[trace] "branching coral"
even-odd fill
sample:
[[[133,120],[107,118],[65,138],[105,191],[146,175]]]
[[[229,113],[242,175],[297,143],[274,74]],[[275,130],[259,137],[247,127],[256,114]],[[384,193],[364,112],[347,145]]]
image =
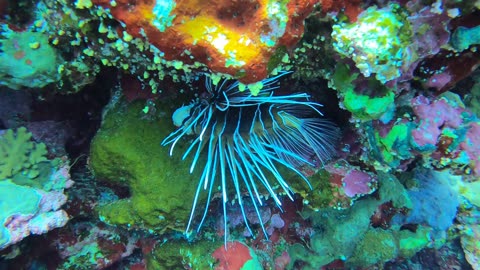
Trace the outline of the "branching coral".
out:
[[[11,129],[7,130],[4,135],[0,137],[0,180],[11,177],[16,174],[22,171],[27,172],[29,177],[35,178],[39,174],[38,169],[38,163],[48,160],[46,158],[47,150],[45,144],[31,141],[32,134],[27,131],[23,126],[15,131]]]

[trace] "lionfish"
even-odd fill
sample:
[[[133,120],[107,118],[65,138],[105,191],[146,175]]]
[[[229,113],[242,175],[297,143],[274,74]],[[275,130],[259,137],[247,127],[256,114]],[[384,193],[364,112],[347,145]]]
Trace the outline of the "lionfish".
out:
[[[190,173],[194,171],[202,152],[206,153],[206,163],[198,183],[186,232],[191,231],[200,192],[208,190],[208,196],[203,215],[197,229],[199,231],[206,218],[213,191],[217,187],[215,183],[219,181],[223,206],[224,237],[227,242],[227,202],[231,199],[228,190],[229,184],[236,196],[248,231],[253,235],[245,213],[244,200],[250,199],[257,216],[261,220],[259,207],[264,204],[258,185],[263,186],[281,211],[282,204],[272,182],[276,183],[292,201],[294,193],[277,168],[281,165],[295,172],[311,187],[308,179],[298,169],[305,165],[316,166],[329,160],[334,152],[340,133],[335,124],[325,119],[319,109],[322,105],[311,101],[307,93],[296,93],[285,95],[275,95],[274,90],[278,88],[278,79],[290,72],[281,72],[276,76],[263,80],[263,89],[255,96],[248,91],[241,91],[239,81],[225,79],[214,86],[208,76],[205,83],[207,94],[176,110],[173,116],[174,122],[179,128],[164,139],[162,145],[171,145],[169,154],[172,155],[176,144],[184,137],[189,135],[194,136],[182,159],[193,153],[193,160],[190,167]],[[268,237],[264,225],[260,222],[264,235]],[[248,192],[249,196],[242,195],[243,192]]]

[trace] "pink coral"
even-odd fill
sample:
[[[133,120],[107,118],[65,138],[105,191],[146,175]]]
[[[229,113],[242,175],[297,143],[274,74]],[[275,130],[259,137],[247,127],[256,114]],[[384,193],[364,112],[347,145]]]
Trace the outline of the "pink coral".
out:
[[[463,109],[451,104],[447,98],[441,98],[431,102],[427,97],[419,96],[412,100],[412,107],[419,120],[419,124],[416,129],[412,130],[413,142],[422,150],[434,150],[438,139],[442,132],[442,129],[447,128],[457,129],[462,124],[463,120],[461,114]]]
[[[451,93],[445,93],[443,97],[438,98],[432,101],[428,97],[420,96],[412,99],[412,104],[413,110],[418,119],[418,126],[411,131],[412,139],[412,146],[418,151],[424,153],[430,153],[429,157],[441,162],[442,166],[451,165],[456,165],[462,167],[466,165],[472,169],[474,175],[480,175],[480,123],[473,113],[465,109],[458,96]],[[449,159],[442,159],[445,157]]]
[[[364,195],[370,194],[376,190],[376,184],[377,180],[374,174],[367,172],[363,171],[356,167],[349,164],[343,164],[343,162],[338,162],[334,165],[328,165],[324,168],[331,174],[331,184],[339,189],[339,194],[335,194],[336,198],[342,201],[350,202],[347,204],[351,205],[355,199]]]
[[[349,197],[354,197],[358,195],[368,194],[372,192],[372,183],[376,181],[373,176],[365,172],[358,170],[351,170],[345,175],[343,179],[343,183],[345,194]]]

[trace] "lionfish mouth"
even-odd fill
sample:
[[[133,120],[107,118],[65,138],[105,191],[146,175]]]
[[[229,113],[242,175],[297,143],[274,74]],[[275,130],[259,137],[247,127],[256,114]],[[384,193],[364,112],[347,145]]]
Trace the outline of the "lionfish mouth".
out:
[[[197,231],[202,227],[206,217],[213,190],[219,183],[222,192],[224,227],[225,225],[225,242],[227,239],[227,203],[229,199],[228,187],[235,191],[233,195],[238,200],[245,224],[251,235],[253,234],[246,217],[243,199],[250,199],[257,215],[261,221],[259,208],[263,203],[258,187],[263,187],[281,210],[281,202],[272,184],[278,185],[288,197],[293,200],[293,192],[277,168],[278,164],[295,172],[311,187],[309,181],[299,170],[300,166],[322,164],[331,158],[340,135],[339,129],[331,122],[324,119],[319,109],[322,105],[309,100],[309,95],[305,93],[297,93],[279,96],[274,95],[274,90],[278,88],[277,83],[279,78],[290,72],[283,72],[278,75],[263,81],[263,90],[256,96],[252,96],[248,90],[241,92],[237,81],[225,80],[213,87],[210,78],[206,78],[206,88],[210,97],[195,100],[189,105],[178,109],[174,114],[174,120],[180,127],[163,140],[162,145],[171,145],[169,154],[172,155],[176,144],[185,136],[194,134],[194,139],[183,155],[183,160],[190,154],[194,154],[190,172],[195,169],[201,153],[206,155],[206,163],[198,183],[186,232],[190,233],[200,192],[208,191],[207,201],[202,218],[198,226]],[[260,222],[264,235],[268,237],[264,226]],[[249,194],[248,198],[244,198],[244,193]]]

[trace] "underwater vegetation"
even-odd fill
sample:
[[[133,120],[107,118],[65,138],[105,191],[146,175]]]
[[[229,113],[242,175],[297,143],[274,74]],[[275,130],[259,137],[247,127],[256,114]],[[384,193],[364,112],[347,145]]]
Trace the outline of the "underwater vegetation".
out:
[[[0,269],[276,269],[480,269],[480,69],[480,1],[432,0],[379,1],[345,0],[134,0],[0,0]]]

